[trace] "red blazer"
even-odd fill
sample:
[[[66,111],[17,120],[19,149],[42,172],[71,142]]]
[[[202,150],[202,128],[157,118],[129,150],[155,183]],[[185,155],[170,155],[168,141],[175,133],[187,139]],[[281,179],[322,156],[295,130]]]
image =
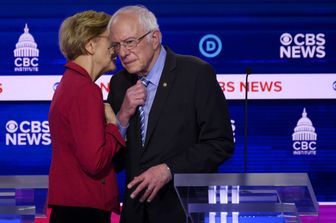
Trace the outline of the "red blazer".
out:
[[[112,158],[125,143],[120,134],[116,126],[112,124],[106,124],[104,112],[103,97],[100,89],[91,79],[88,73],[82,67],[72,62],[70,62],[64,66],[67,68],[56,90],[51,103],[49,114],[49,122],[52,145],[52,158],[49,177],[48,205],[55,205],[85,207],[95,208],[110,211],[112,210],[117,212],[119,209],[119,201],[115,170],[112,163]]]

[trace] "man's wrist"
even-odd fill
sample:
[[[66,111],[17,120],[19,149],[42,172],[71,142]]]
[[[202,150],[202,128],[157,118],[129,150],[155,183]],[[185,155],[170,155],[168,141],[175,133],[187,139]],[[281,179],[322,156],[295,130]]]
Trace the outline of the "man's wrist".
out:
[[[172,173],[170,167],[165,163],[163,163],[164,166],[169,176],[169,180],[173,179],[172,178]]]
[[[116,116],[117,122],[119,126],[123,128],[127,128],[129,123],[129,117],[128,119],[125,115],[124,116],[122,112],[118,112]]]
[[[123,126],[119,119],[119,112],[116,116],[116,123],[118,124],[116,124],[119,131],[122,136],[125,140],[126,142],[126,132],[128,128],[129,124],[130,123],[126,123],[125,127],[124,124]]]
[[[118,112],[116,116],[117,122],[118,125],[123,128],[128,128],[129,125],[128,120],[127,118],[123,118],[123,115]]]

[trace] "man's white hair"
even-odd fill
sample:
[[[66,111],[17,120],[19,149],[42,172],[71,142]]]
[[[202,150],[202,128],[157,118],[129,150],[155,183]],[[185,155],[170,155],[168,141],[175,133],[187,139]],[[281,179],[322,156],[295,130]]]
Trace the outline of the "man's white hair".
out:
[[[108,27],[109,31],[111,29],[111,25],[114,20],[119,14],[123,14],[127,13],[135,15],[138,17],[138,21],[139,23],[145,31],[150,31],[155,29],[159,30],[159,26],[157,22],[156,16],[149,10],[144,6],[142,5],[129,5],[131,6],[126,6],[121,8],[113,14],[109,22]]]

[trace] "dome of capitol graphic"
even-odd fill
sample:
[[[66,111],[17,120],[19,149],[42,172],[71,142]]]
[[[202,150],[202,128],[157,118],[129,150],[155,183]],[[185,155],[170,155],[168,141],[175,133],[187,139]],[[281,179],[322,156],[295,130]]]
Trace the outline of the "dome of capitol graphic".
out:
[[[316,132],[315,134],[315,129],[311,121],[307,116],[307,113],[305,107],[302,114],[302,116],[297,123],[296,128],[295,126],[294,132],[292,136],[293,140],[316,140],[317,136]]]
[[[20,36],[17,45],[16,43],[16,48],[14,51],[14,56],[17,57],[38,57],[39,54],[39,50],[37,48],[37,44],[36,44],[33,36],[29,33],[29,29],[27,24],[25,24],[24,33]]]
[[[18,42],[28,42],[35,43],[34,37],[29,33],[29,29],[27,24],[25,24],[24,33],[22,34],[21,35]]]

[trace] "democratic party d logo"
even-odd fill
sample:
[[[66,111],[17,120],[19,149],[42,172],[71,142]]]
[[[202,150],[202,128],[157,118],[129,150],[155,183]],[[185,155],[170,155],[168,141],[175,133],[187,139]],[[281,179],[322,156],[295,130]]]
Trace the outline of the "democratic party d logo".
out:
[[[222,49],[222,43],[219,37],[213,34],[208,34],[201,38],[200,42],[199,43],[199,49],[202,55],[206,57],[212,58],[218,56]]]

